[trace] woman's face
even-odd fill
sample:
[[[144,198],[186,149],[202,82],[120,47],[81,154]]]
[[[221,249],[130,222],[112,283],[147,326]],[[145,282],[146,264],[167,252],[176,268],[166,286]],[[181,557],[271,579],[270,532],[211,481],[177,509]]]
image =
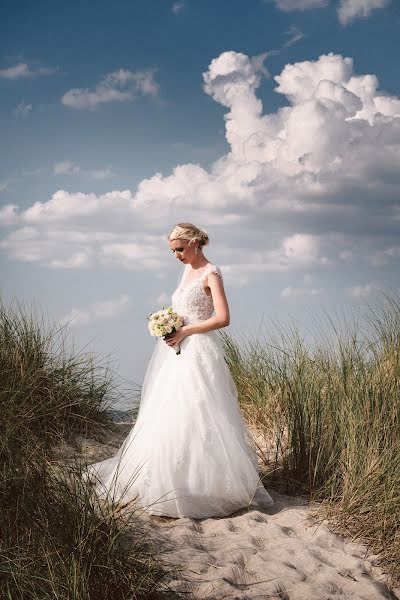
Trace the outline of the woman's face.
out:
[[[192,259],[195,255],[195,250],[196,242],[189,246],[189,242],[187,240],[175,239],[168,242],[171,250],[175,255],[178,260],[185,264],[191,263]]]

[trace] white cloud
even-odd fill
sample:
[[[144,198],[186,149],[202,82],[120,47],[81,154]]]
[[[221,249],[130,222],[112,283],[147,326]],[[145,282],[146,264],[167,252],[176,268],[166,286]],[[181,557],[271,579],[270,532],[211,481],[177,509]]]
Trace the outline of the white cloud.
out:
[[[311,295],[311,296],[320,294],[323,290],[321,288],[317,289],[318,288],[297,287],[289,285],[282,290],[280,294],[283,298],[290,297],[294,297]]]
[[[30,71],[26,63],[20,63],[8,68],[0,70],[0,78],[11,79],[15,79],[23,77],[27,77],[30,76]]]
[[[86,309],[73,309],[60,320],[61,324],[68,324],[72,327],[94,321],[101,320],[109,320],[127,309],[129,302],[129,298],[127,294],[121,294],[118,298],[110,300],[98,301],[94,303]]]
[[[377,9],[381,9],[387,6],[391,0],[340,0],[337,10],[339,21],[344,25],[346,25],[356,18],[367,18]],[[310,10],[314,9],[327,7],[330,0],[274,0],[276,7],[285,12]]]
[[[318,242],[316,238],[312,236],[303,234],[296,234],[284,240],[282,245],[283,247],[284,256],[291,261],[308,264],[319,260],[319,253]]]
[[[174,14],[178,14],[184,9],[184,5],[185,6],[183,1],[178,1],[180,2],[174,2],[172,5],[172,11]]]
[[[62,161],[54,164],[53,169],[53,173],[56,175],[67,175],[71,176],[80,175],[85,176],[91,179],[97,180],[106,179],[115,176],[115,174],[111,167],[108,167],[104,169],[83,169],[78,165],[72,161],[68,160],[66,161]]]
[[[86,172],[90,178],[97,180],[110,178],[115,176],[115,174],[111,167],[108,167],[104,169],[98,169],[90,170],[86,171]]]
[[[303,39],[305,38],[305,34],[297,27],[296,26],[292,26],[284,33],[288,37],[287,41],[283,44],[283,48],[287,48],[299,42]]]
[[[4,192],[10,188],[10,184],[17,182],[19,179],[19,177],[15,176],[11,176],[6,179],[7,180],[0,181],[0,193],[3,192]]]
[[[58,269],[62,268],[69,269],[73,269],[84,268],[90,266],[90,252],[76,252],[65,259],[50,259],[48,263],[49,267]]]
[[[192,221],[210,230],[217,241],[216,251],[227,281],[238,284],[268,272],[299,271],[306,269],[328,269],[337,263],[361,261],[369,266],[378,251],[377,260],[394,260],[396,243],[387,238],[383,247],[379,232],[390,230],[395,238],[398,219],[400,140],[400,99],[381,92],[375,75],[354,73],[352,59],[331,53],[312,60],[286,65],[276,77],[276,92],[285,96],[287,103],[274,112],[263,113],[263,105],[256,92],[265,72],[262,56],[253,58],[230,50],[214,59],[203,77],[205,92],[226,108],[225,125],[229,150],[208,168],[193,163],[179,164],[168,174],[157,173],[140,182],[136,190],[112,191],[107,194],[75,193],[59,190],[47,199],[12,213],[19,227],[3,239],[1,246],[11,257],[51,265],[78,261],[87,266],[98,263],[132,269],[166,270],[170,260],[166,243],[166,232],[175,221]],[[18,232],[28,227],[36,234],[32,237],[18,237]],[[98,232],[110,235],[107,239],[93,237]],[[58,230],[57,240],[49,234]],[[72,163],[64,169],[74,169],[76,165]]]
[[[298,11],[309,10],[317,8],[321,8],[327,6],[329,0],[275,0],[277,8],[283,11],[288,12],[298,10]]]
[[[400,258],[400,246],[395,244],[389,246],[385,239],[387,235],[382,238],[378,233],[376,242],[372,239],[371,232],[367,231],[364,236],[355,237],[337,233],[331,235],[332,242],[338,249],[337,255],[338,261],[350,264],[363,263],[370,267],[379,267],[387,264]],[[390,211],[387,218],[388,226],[393,218]],[[364,227],[362,220],[359,227]],[[398,235],[394,234],[397,242]]]
[[[10,257],[23,262],[44,264],[52,268],[84,268],[90,266],[93,255],[92,246],[95,242],[93,236],[55,229],[44,231],[32,226],[25,226],[14,230],[0,241],[0,248],[5,249]],[[4,215],[4,219],[7,223],[7,216],[11,224],[17,220],[14,207],[10,207],[8,213]]]
[[[79,174],[80,170],[80,167],[71,161],[67,160],[68,161],[57,162],[59,163],[54,164],[53,169],[54,174],[57,175],[74,175]]]
[[[51,221],[66,220],[69,218],[83,217],[91,214],[97,209],[98,201],[97,197],[93,194],[81,194],[83,193],[71,194],[60,190],[54,193],[50,200],[44,203],[40,202],[35,202],[31,207],[24,211],[22,216],[23,220],[29,223],[42,223]]]
[[[39,76],[51,75],[57,71],[57,68],[37,67],[31,67],[26,63],[20,62],[12,66],[1,70],[0,71],[0,78],[6,79],[13,80],[21,78],[31,78]]]
[[[52,218],[44,225],[34,221],[30,224],[15,229],[0,240],[0,248],[6,251],[10,258],[24,262],[35,263],[53,268],[72,269],[85,269],[97,265],[102,265],[136,270],[151,269],[160,269],[167,254],[166,249],[161,253],[160,248],[161,239],[166,246],[165,239],[144,234],[137,231],[133,233],[129,231],[131,218],[126,211],[121,216],[120,222],[115,221],[114,228],[120,233],[107,231],[106,227],[110,228],[111,223],[103,224],[104,229],[100,230],[98,222],[94,222],[90,215],[88,221],[89,227],[85,227],[81,219],[62,227],[58,227]],[[0,210],[0,221],[3,225],[16,223],[18,217],[14,208],[11,204],[4,213]],[[126,231],[120,231],[125,224]],[[73,229],[74,225],[80,229]]]
[[[18,221],[17,212],[17,206],[12,204],[8,204],[0,208],[0,225],[10,225],[15,223]],[[1,185],[0,190],[1,192]]]
[[[32,105],[30,104],[25,103],[23,99],[18,105],[15,110],[15,114],[18,118],[20,116],[24,117],[28,115],[32,110]]]
[[[368,18],[374,10],[383,8],[388,5],[390,0],[341,0],[337,11],[340,22],[344,25],[346,25],[353,20],[357,18]]]
[[[113,264],[120,265],[126,268],[135,270],[148,267],[152,269],[160,268],[162,265],[159,248],[148,243],[144,244],[139,242],[120,242],[116,243],[104,244],[99,251],[99,255],[100,261],[104,264]]]
[[[119,69],[103,77],[93,90],[78,88],[71,89],[65,93],[61,99],[62,104],[80,110],[94,110],[100,105],[105,103],[114,102],[132,101],[138,94],[155,97],[159,92],[159,86],[154,77],[154,70],[144,70],[135,72],[125,69]]]
[[[372,266],[377,267],[382,266],[388,263],[392,259],[400,258],[400,245],[395,245],[376,252],[371,256],[370,261]]]
[[[170,295],[165,292],[162,292],[157,298],[155,302],[155,305],[160,307],[163,306],[169,306],[170,301],[171,303],[171,299]]]
[[[43,169],[41,168],[35,168],[37,169],[27,170],[22,172],[22,175],[23,177],[28,176],[35,176],[43,172]]]
[[[312,286],[313,276],[309,273],[305,273],[303,277],[304,286],[297,286],[289,285],[280,291],[280,296],[284,298],[304,296],[313,296],[321,294],[324,291],[323,288],[317,288]]]
[[[374,291],[378,290],[382,288],[377,282],[370,282],[363,285],[359,285],[350,287],[348,291],[351,296],[355,298],[361,298],[359,297],[370,295]]]
[[[132,219],[132,211],[133,199],[130,190],[120,191],[112,191],[100,196],[93,193],[85,194],[80,192],[76,193],[70,193],[63,190],[59,190],[53,194],[52,198],[46,202],[36,202],[30,207],[21,213],[21,222],[43,224],[47,222],[63,222],[84,217],[91,216],[101,213],[105,215],[109,214],[115,211],[121,211],[125,214],[129,213]]]

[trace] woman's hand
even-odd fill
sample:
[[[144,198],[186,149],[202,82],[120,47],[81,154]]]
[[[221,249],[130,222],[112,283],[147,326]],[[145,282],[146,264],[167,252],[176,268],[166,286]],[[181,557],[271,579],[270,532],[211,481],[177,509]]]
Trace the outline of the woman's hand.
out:
[[[182,328],[177,331],[175,331],[169,335],[167,339],[165,339],[165,342],[170,346],[174,348],[174,347],[178,346],[181,342],[186,336],[186,335],[182,330]]]

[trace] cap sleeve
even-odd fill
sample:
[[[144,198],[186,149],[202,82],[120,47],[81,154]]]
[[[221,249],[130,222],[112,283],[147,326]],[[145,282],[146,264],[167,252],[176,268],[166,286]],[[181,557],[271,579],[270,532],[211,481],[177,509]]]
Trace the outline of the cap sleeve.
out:
[[[223,280],[223,279],[221,271],[219,267],[215,265],[211,265],[207,270],[205,274],[205,278],[208,274],[212,273],[216,273],[220,278],[222,282]]]

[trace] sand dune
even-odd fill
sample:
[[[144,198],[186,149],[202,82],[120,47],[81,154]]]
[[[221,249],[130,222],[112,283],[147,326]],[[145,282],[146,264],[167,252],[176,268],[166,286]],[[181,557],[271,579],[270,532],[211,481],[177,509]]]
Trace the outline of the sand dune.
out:
[[[305,499],[279,495],[270,490],[276,505],[264,511],[246,510],[227,518],[197,520],[160,518],[143,514],[157,543],[163,542],[167,550],[165,561],[174,566],[181,565],[182,569],[172,585],[172,590],[186,593],[188,598],[218,600],[229,599],[245,600],[274,598],[284,600],[333,600],[349,599],[371,600],[400,598],[400,590],[390,590],[385,575],[375,563],[377,557],[368,556],[365,546],[339,536],[329,530],[326,523],[316,523],[313,518],[313,508]],[[116,434],[107,440],[107,445],[89,440],[84,441],[83,450],[92,461],[112,455],[119,446],[130,427],[122,425]]]
[[[373,563],[373,557],[365,559],[366,549],[329,531],[325,524],[313,525],[310,519],[310,507],[297,500],[275,494],[276,506],[266,512],[247,511],[229,518],[194,521],[190,519],[171,520],[151,518],[154,533],[168,544],[171,564],[181,564],[184,569],[179,579],[174,582],[173,589],[180,592],[191,592],[194,598],[231,599],[275,598],[297,600],[357,599],[370,600],[396,598],[395,593],[390,591],[386,584],[385,576]]]

